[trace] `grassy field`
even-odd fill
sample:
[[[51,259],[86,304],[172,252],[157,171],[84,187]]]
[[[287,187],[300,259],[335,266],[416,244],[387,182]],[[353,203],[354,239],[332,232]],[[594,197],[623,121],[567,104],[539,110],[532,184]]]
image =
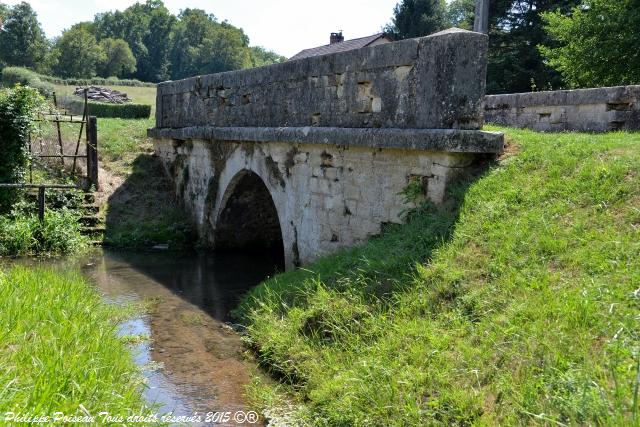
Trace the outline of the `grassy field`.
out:
[[[117,86],[104,85],[103,87],[116,90],[127,93],[130,99],[131,98],[133,103],[151,105],[152,109],[151,116],[153,117],[155,113],[156,99],[156,88],[154,87]],[[64,85],[54,85],[57,97],[61,98],[65,96],[72,96],[76,86]]]
[[[145,413],[141,392],[142,378],[123,340],[116,335],[116,325],[128,312],[120,307],[106,305],[99,296],[79,275],[50,269],[15,267],[0,273],[0,385],[0,413],[6,422],[8,412],[30,416],[52,415],[57,411],[69,416],[97,415],[101,412],[124,416]],[[46,425],[63,425],[76,424],[59,420]]]
[[[307,268],[279,275],[255,288],[238,312],[247,324],[247,342],[255,348],[263,365],[282,381],[277,388],[256,382],[250,390],[253,399],[270,417],[296,420],[296,424],[336,426],[509,425],[639,425],[640,329],[640,134],[547,134],[505,129],[510,143],[509,152],[476,182],[460,184],[452,193],[453,202],[443,207],[426,206],[414,212],[408,225],[393,227],[361,247],[325,258]]]

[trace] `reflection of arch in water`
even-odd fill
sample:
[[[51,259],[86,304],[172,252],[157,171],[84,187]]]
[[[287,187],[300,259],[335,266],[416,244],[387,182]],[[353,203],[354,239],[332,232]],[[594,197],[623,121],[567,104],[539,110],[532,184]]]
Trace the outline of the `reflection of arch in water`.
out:
[[[240,249],[265,250],[276,252],[284,261],[284,251],[282,231],[277,210],[269,190],[259,175],[249,170],[245,169],[239,172],[232,178],[223,195],[215,225],[214,242],[216,249]]]

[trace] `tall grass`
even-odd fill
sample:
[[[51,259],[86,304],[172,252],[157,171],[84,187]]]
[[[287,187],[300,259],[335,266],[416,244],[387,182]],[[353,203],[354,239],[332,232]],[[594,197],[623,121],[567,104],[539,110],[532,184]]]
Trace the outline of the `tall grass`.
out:
[[[293,416],[298,424],[355,426],[484,425],[639,425],[638,403],[640,339],[640,134],[540,134],[528,131],[506,130],[514,155],[506,156],[475,183],[458,187],[452,196],[454,204],[441,208],[427,207],[414,214],[408,225],[393,227],[359,248],[325,258],[304,269],[277,276],[260,285],[247,298],[239,311],[247,325],[247,341],[255,348],[262,364],[281,380],[278,387],[256,383],[250,391],[257,404],[267,408],[266,413]]]
[[[77,211],[64,208],[59,210],[49,210],[45,211],[44,221],[40,222],[36,214],[16,213],[10,216],[0,216],[0,255],[7,256],[42,255],[51,254],[69,254],[76,253],[86,248],[88,244],[88,238],[81,234],[79,221],[80,215]]]
[[[58,411],[68,415],[97,415],[101,412],[124,416],[143,413],[144,407],[141,395],[141,377],[123,341],[117,337],[115,328],[119,319],[117,307],[106,305],[95,291],[76,273],[39,268],[31,269],[16,266],[0,275],[0,414],[3,420],[7,412],[36,415],[51,415]]]

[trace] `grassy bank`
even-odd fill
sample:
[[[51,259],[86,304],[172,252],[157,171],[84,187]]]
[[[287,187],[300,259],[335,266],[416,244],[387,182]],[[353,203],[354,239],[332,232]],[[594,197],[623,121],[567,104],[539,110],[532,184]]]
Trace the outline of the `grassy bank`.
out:
[[[30,213],[25,212],[17,213],[12,215],[0,216],[0,256],[56,255],[77,253],[87,248],[89,244],[89,239],[81,234],[79,221],[80,215],[77,211],[68,209],[52,210],[45,211],[44,221],[40,222],[31,205]]]
[[[278,388],[257,384],[250,390],[257,404],[272,409],[267,413],[291,416],[300,424],[401,426],[433,424],[637,425],[639,421],[640,317],[640,134],[614,133],[603,135],[569,134],[540,134],[528,131],[506,130],[510,144],[509,153],[476,182],[460,185],[453,193],[454,202],[442,208],[425,207],[414,214],[408,225],[392,227],[362,247],[322,259],[307,269],[279,275],[256,288],[239,310],[248,326],[247,340],[256,349],[263,364],[281,380]]]
[[[115,415],[142,414],[144,409],[141,394],[141,377],[122,339],[116,336],[116,326],[124,312],[121,307],[107,306],[99,296],[79,275],[48,269],[15,267],[0,275],[0,413],[5,421],[7,411],[35,416],[50,415],[58,411],[70,416],[96,415],[103,411]],[[72,424],[61,420],[52,424]]]

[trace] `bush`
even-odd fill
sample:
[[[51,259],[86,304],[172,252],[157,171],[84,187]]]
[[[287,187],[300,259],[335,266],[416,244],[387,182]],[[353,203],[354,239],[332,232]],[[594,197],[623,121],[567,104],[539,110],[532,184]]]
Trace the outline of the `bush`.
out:
[[[54,86],[49,82],[45,81],[40,75],[28,69],[19,67],[7,67],[2,70],[2,84],[6,87],[10,88],[17,84],[28,86],[35,88],[45,97],[50,97],[55,90]]]
[[[23,181],[29,160],[29,155],[27,147],[27,141],[29,134],[34,128],[34,121],[39,109],[43,104],[43,99],[35,89],[18,85],[14,88],[0,89],[0,141],[2,148],[2,155],[0,155],[0,183],[19,183]],[[7,212],[18,198],[18,192],[12,189],[0,189],[0,213]]]
[[[142,104],[112,104],[95,102],[89,101],[89,114],[101,118],[143,119],[150,118],[151,106]],[[59,102],[75,114],[82,114],[84,107],[84,100],[74,97],[66,97]]]
[[[88,79],[70,78],[65,79],[51,76],[39,75],[40,79],[53,84],[62,85],[88,86],[93,85],[109,85],[120,86],[143,87],[156,87],[155,83],[144,82],[134,79],[119,79],[115,77],[104,78],[96,77]]]
[[[79,214],[75,211],[64,208],[60,210],[46,210],[43,222],[40,222],[36,214],[18,214],[11,217],[7,216],[0,216],[0,256],[16,256],[61,253],[74,253],[87,246],[87,238],[80,233]]]

